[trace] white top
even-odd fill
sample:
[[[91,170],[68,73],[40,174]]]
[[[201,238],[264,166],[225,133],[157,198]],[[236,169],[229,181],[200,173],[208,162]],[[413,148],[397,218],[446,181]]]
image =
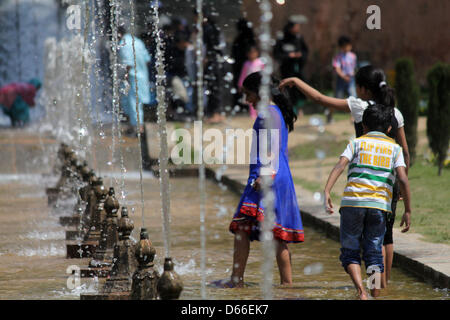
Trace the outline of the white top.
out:
[[[359,123],[363,121],[362,120],[363,114],[365,110],[369,105],[368,101],[361,100],[360,98],[357,98],[353,96],[350,96],[347,100],[348,105],[351,113],[355,121],[355,123]],[[398,123],[398,128],[400,128],[404,126],[404,120],[403,116],[400,111],[396,108],[394,110],[395,117]]]

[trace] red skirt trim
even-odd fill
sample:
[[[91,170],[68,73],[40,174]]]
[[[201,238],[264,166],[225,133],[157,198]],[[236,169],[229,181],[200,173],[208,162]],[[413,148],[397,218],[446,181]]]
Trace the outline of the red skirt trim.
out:
[[[263,221],[264,219],[264,209],[261,208],[256,205],[258,204],[244,202],[241,206],[240,210],[240,214],[250,217],[254,218],[258,221]]]
[[[273,230],[274,236],[277,240],[278,239],[289,242],[304,242],[304,235],[303,230],[289,231],[284,230],[284,228],[275,227]]]
[[[264,219],[264,212],[262,208],[257,208],[257,205],[253,203],[243,203],[240,210],[238,215],[234,218],[230,224],[229,229],[232,233],[234,233],[239,230],[244,231],[250,236],[255,226],[259,227],[259,225]],[[293,229],[284,227],[276,223],[274,229],[273,227],[274,238],[284,241],[289,242],[304,242],[304,231],[302,230]]]

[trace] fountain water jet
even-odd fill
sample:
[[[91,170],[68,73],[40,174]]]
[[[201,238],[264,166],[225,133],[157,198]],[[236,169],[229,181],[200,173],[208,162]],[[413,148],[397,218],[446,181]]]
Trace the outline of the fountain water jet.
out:
[[[165,250],[165,271],[158,282],[158,286],[162,291],[158,290],[162,298],[177,299],[181,293],[182,289],[181,279],[175,276],[173,269],[173,263],[170,257],[170,206],[169,183],[168,160],[167,125],[166,124],[166,112],[167,108],[166,103],[164,83],[165,75],[163,53],[163,46],[159,28],[159,2],[153,3],[154,19],[154,33],[156,40],[156,56],[157,60],[156,64],[157,74],[156,78],[157,98],[158,104],[157,108],[158,124],[158,131],[160,139],[160,145],[159,168],[162,208],[163,230],[163,234]]]
[[[118,49],[119,45],[118,34],[118,17],[120,8],[116,0],[110,0],[110,20],[112,35],[112,41],[111,45],[112,55],[112,64],[113,88],[112,107],[113,119],[112,138],[111,153],[112,157],[111,162],[111,171],[113,171],[114,167],[115,160],[116,146],[117,141],[116,140],[120,133],[120,125],[119,102],[120,101],[119,94],[118,64]],[[119,150],[121,159],[123,160],[120,145],[121,141],[121,137],[119,137]],[[116,178],[114,178],[116,186],[118,182]],[[111,182],[112,185],[112,179]]]
[[[262,240],[263,260],[262,269],[263,279],[261,287],[264,299],[273,299],[272,287],[273,281],[273,258],[275,251],[273,241],[274,211],[274,202],[275,196],[271,188],[272,180],[270,175],[261,175],[261,188],[263,193],[264,215],[264,220],[262,224]],[[271,49],[271,31],[270,24],[272,17],[271,5],[269,0],[261,0],[259,6],[261,11],[260,36],[259,36],[261,51],[261,58],[264,59],[265,66],[262,72],[261,88],[259,92],[260,100],[257,107],[264,119],[264,128],[272,128],[271,121],[268,111],[270,103],[270,88],[272,68]]]
[[[203,123],[204,110],[203,91],[203,56],[202,52],[203,48],[203,0],[197,0],[196,4],[197,20],[196,56],[197,76],[197,119]],[[202,299],[206,299],[206,256],[205,252],[206,248],[205,212],[205,203],[206,199],[205,190],[205,166],[202,160],[199,166],[199,182],[200,204],[200,231],[201,253],[201,260],[200,264],[201,270],[201,295]],[[203,141],[201,138],[200,155],[200,159],[203,159]],[[202,127],[202,131],[201,135],[203,136],[203,125]]]
[[[145,208],[144,200],[143,181],[143,156],[142,152],[141,131],[141,117],[139,113],[139,102],[137,74],[134,76],[135,82],[135,91],[136,101],[135,110],[136,108],[137,122],[136,127],[138,141],[139,159],[140,188],[141,198],[141,208],[142,226],[145,226],[144,216]],[[135,37],[134,32],[135,34],[135,9],[134,0],[130,0],[131,14],[131,26],[132,46],[134,67],[137,73],[136,60]]]

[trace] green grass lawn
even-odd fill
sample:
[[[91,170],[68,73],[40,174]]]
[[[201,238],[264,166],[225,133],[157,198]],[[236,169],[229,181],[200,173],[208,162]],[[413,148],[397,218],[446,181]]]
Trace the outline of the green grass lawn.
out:
[[[419,233],[425,236],[425,240],[435,242],[450,244],[450,169],[444,169],[441,176],[437,176],[437,167],[422,158],[418,158],[413,166],[409,171],[409,178],[411,190],[411,198],[412,214],[411,231]],[[397,210],[397,215],[395,226],[399,226],[404,210],[403,202],[399,202]]]
[[[348,140],[339,140],[335,137],[329,134],[330,133],[325,133],[321,138],[315,141],[295,146],[289,149],[289,159],[293,161],[296,160],[302,160],[317,159],[316,151],[319,150],[325,152],[325,158],[334,157],[338,159],[340,154],[344,151],[348,143]]]

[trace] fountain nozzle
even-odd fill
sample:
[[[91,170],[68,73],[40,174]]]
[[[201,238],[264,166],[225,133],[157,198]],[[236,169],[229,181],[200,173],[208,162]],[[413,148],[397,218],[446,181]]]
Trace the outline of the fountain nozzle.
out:
[[[169,300],[178,299],[183,289],[182,281],[178,274],[174,270],[174,264],[171,257],[166,257],[164,265],[164,271],[159,280],[157,284],[157,288],[159,295],[162,300]]]

